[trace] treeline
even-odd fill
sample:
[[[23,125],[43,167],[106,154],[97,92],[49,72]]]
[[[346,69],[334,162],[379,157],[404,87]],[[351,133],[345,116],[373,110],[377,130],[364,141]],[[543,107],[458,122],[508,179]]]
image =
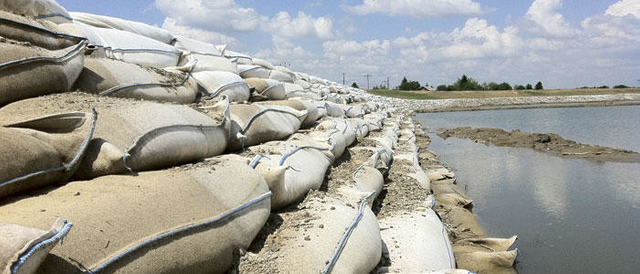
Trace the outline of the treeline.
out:
[[[493,82],[479,84],[478,81],[472,78],[465,75],[456,80],[452,85],[441,85],[436,88],[439,91],[471,91],[494,90],[534,90],[540,90],[544,89],[542,82],[538,82],[534,87],[531,84],[511,86],[508,82],[499,83]]]

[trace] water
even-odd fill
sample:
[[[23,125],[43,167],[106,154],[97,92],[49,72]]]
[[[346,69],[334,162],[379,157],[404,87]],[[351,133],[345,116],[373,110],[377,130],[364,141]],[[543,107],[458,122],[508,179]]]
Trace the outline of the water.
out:
[[[640,251],[640,163],[597,163],[576,159],[565,159],[527,149],[487,146],[464,139],[451,138],[444,140],[431,133],[432,142],[430,149],[438,153],[441,161],[454,168],[459,184],[475,202],[474,211],[480,224],[491,237],[507,237],[516,234],[520,237],[515,246],[521,250],[517,267],[519,273],[633,273],[640,269],[640,262],[637,258]],[[422,114],[415,118],[427,127],[466,126],[495,127],[510,129],[530,127],[533,132],[561,132],[578,124],[590,124],[581,120],[594,120],[592,116],[582,115],[578,113],[600,113],[598,120],[609,118],[613,124],[629,133],[617,139],[633,148],[640,130],[637,119],[624,119],[625,122],[613,121],[620,112],[638,117],[640,108],[616,107],[607,107],[599,110],[591,108],[571,109],[568,116],[558,116],[569,109],[498,110],[494,111]],[[589,132],[596,136],[610,137],[604,126],[582,130],[577,136]],[[587,143],[604,144],[604,140],[592,137]],[[553,121],[540,122],[541,117],[554,117]],[[506,117],[489,121],[486,117],[502,117]],[[612,147],[625,147],[613,141]],[[552,125],[545,128],[539,125]]]
[[[547,133],[557,133],[566,139],[572,140],[583,143],[640,151],[640,106],[616,106],[614,107],[586,107],[564,108],[530,109],[511,109],[457,112],[426,113],[416,115],[416,119],[427,120],[426,126],[432,128],[447,128],[465,126],[502,128],[506,130],[519,129],[526,132]]]

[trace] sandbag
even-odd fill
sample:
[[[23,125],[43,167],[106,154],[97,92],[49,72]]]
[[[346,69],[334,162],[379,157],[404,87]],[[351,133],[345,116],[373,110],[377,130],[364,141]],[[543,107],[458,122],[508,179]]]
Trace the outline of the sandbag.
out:
[[[326,101],[325,102],[325,108],[327,112],[327,115],[331,117],[343,118],[345,117],[345,113],[343,109],[337,104],[332,102]]]
[[[11,117],[24,117],[28,119],[45,111],[70,111],[78,109],[87,109],[93,105],[100,113],[100,119],[97,123],[95,132],[84,157],[76,174],[80,178],[93,178],[97,176],[133,171],[139,171],[159,169],[199,160],[221,154],[226,147],[229,137],[229,114],[226,101],[222,101],[209,109],[206,115],[183,105],[164,104],[111,97],[101,97],[80,93],[67,93],[34,98],[15,102],[0,109],[0,122]]]
[[[428,272],[435,269],[448,269],[456,267],[456,263],[447,234],[445,227],[430,206],[426,205],[423,211],[408,212],[390,216],[386,216],[379,220],[381,231],[381,236],[386,245],[388,252],[386,255],[394,268],[399,269],[406,273],[421,273]]]
[[[103,96],[110,96],[168,102],[181,103],[186,104],[195,102],[197,94],[197,84],[189,72],[185,73],[173,72],[158,68],[142,65],[128,63],[118,60],[106,58],[86,58],[83,71],[75,84],[75,88],[81,91],[96,94]]]
[[[0,223],[0,270],[2,274],[17,273],[35,273],[38,268],[49,252],[70,230],[72,224],[62,219],[57,219],[48,231],[36,228],[7,223]]]
[[[275,70],[281,72],[285,73],[286,74],[290,76],[285,78],[291,78],[291,82],[292,84],[294,79],[295,81],[296,77],[296,76],[294,72],[288,68],[283,66],[274,66]],[[282,75],[278,73],[277,75]]]
[[[514,267],[518,253],[517,249],[513,250],[496,252],[480,252],[458,253],[455,254],[459,267],[469,269],[481,273],[514,274],[519,272]]]
[[[371,197],[365,197],[360,200],[341,200],[331,197],[324,196],[315,192],[302,203],[297,211],[273,234],[280,247],[277,256],[273,256],[273,265],[277,267],[277,273],[368,273],[373,270],[380,260],[381,250],[380,230],[375,216],[367,204]],[[304,227],[304,231],[297,228]]]
[[[327,144],[319,143],[308,140],[295,140],[297,141],[277,142],[269,142],[259,146],[250,147],[250,151],[254,153],[266,154],[268,157],[258,156],[252,163],[258,173],[264,177],[273,195],[271,203],[273,209],[279,209],[287,206],[301,199],[312,189],[317,190],[322,185],[326,171],[332,162],[333,156],[328,152],[330,148]]]
[[[221,51],[217,49],[214,45],[198,40],[183,36],[179,35],[175,35],[175,42],[174,44],[175,48],[184,51],[205,55],[219,56],[223,56]]]
[[[245,54],[240,53],[228,50],[225,49],[222,54],[233,62],[239,65],[252,65],[253,63],[252,58],[249,56]]]
[[[95,129],[97,114],[94,109],[93,114],[77,112],[58,114],[12,124],[6,124],[0,128],[0,150],[4,153],[0,153],[0,199],[22,191],[33,189],[47,185],[66,181],[79,168],[79,164],[86,152],[88,144],[92,137]]]
[[[205,99],[219,98],[223,96],[227,96],[230,102],[244,102],[249,100],[250,96],[249,88],[245,81],[236,74],[224,71],[200,71],[191,74],[196,80],[208,93],[205,97]]]
[[[179,61],[178,66],[190,65],[191,63],[195,63],[194,72],[207,71],[220,71],[229,72],[238,75],[238,69],[237,65],[225,57],[209,54],[205,54],[190,52],[183,52],[181,56]]]
[[[365,111],[364,106],[359,104],[352,104],[348,105],[340,105],[343,109],[345,113],[346,116],[350,118],[355,118],[362,117],[366,114]]]
[[[280,82],[275,80],[267,79],[253,78],[249,78],[244,80],[248,85],[251,91],[251,95],[250,99],[252,102],[272,100],[282,100],[285,98],[285,94],[284,85]]]
[[[238,71],[240,76],[245,79],[250,78],[255,78],[268,79],[269,77],[269,71],[265,68],[260,66],[252,65],[238,65]]]
[[[284,83],[285,91],[287,98],[295,96],[303,95],[306,93],[304,89],[299,85],[287,82],[282,81],[280,81]]]
[[[347,146],[348,146],[346,137],[340,130],[334,129],[335,130],[321,131],[313,131],[309,132],[306,136],[310,137],[316,141],[326,143],[328,143],[332,145],[331,153],[333,154],[335,159],[340,158],[344,152]],[[292,136],[293,139],[296,136]]]
[[[271,70],[275,69],[274,65],[271,63],[263,59],[255,58],[252,59],[253,65],[255,65],[260,66],[265,68],[269,70]]]
[[[294,82],[294,84],[297,84],[301,86],[302,88],[307,89],[311,88],[311,84],[308,82],[304,80],[300,79],[296,79]]]
[[[290,99],[288,100],[270,101],[260,102],[260,104],[269,105],[278,105],[287,106],[295,109],[301,111],[307,111],[307,115],[302,123],[301,127],[306,128],[311,126],[315,124],[320,117],[320,113],[315,105],[312,101],[304,100]]]
[[[404,170],[404,174],[411,177],[417,181],[426,191],[431,191],[431,183],[429,178],[419,164],[419,160],[417,156],[417,151],[406,153],[398,153],[397,150],[394,156],[394,160],[404,160],[404,162],[394,162],[394,165],[399,164],[403,166]]]
[[[131,32],[120,30],[94,27],[80,23],[73,23],[76,27],[80,28],[89,42],[100,49],[96,51],[95,55],[121,60],[126,62],[162,68],[174,66],[178,65],[181,52],[177,50],[171,45]]]
[[[130,32],[150,38],[169,45],[173,43],[176,38],[167,30],[136,21],[132,21],[119,18],[79,12],[71,12],[70,14],[74,21],[95,27],[102,28],[108,28]]]
[[[69,22],[73,20],[65,8],[61,6],[54,0],[22,0],[18,1],[14,0],[0,0],[0,10],[2,10],[16,14],[38,19],[42,19],[57,23]]]
[[[351,145],[356,139],[356,130],[354,126],[346,120],[332,119],[327,119],[318,124],[315,129],[322,131],[331,131],[335,130],[338,131],[332,134],[340,134],[344,136],[346,145],[347,146]]]
[[[273,140],[278,140],[286,138],[297,131],[300,128],[301,122],[305,120],[307,113],[306,111],[300,111],[286,106],[254,104],[250,105],[239,104],[230,106],[231,129],[230,134],[230,141],[227,149],[231,151]]]
[[[289,83],[293,84],[294,82],[294,76],[284,72],[276,70],[270,70],[269,73],[268,78],[276,80],[287,83]]]
[[[137,176],[119,175],[103,176],[90,181],[73,182],[42,195],[25,199],[0,207],[0,221],[38,228],[44,228],[59,216],[64,216],[74,223],[73,230],[66,236],[64,244],[54,249],[40,268],[40,273],[79,273],[78,265],[88,268],[93,273],[224,273],[233,263],[234,251],[247,248],[265,223],[270,213],[270,193],[262,177],[250,167],[245,159],[238,156],[215,157],[199,164],[166,170],[141,173]]]
[[[0,106],[19,100],[53,93],[68,92],[82,71],[86,42],[81,40],[77,44],[58,50],[48,50],[20,42],[4,39],[0,39],[0,85]]]

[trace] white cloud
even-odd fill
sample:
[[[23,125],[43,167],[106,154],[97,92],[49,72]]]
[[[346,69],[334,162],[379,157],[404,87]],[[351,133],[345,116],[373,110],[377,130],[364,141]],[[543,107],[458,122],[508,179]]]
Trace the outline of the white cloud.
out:
[[[192,27],[200,29],[224,32],[229,31],[255,31],[261,24],[267,20],[266,16],[261,15],[253,9],[241,7],[232,0],[218,0],[214,1],[194,0],[184,0],[180,1],[164,0],[155,0],[155,6],[167,16],[174,19],[178,25]]]
[[[525,18],[533,22],[534,23],[534,27],[533,31],[547,35],[557,37],[568,37],[577,34],[577,30],[570,26],[570,25],[565,19],[563,15],[556,11],[562,7],[562,0],[536,0],[531,5],[526,14]]]
[[[296,18],[291,18],[289,13],[284,11],[279,13],[265,24],[265,30],[274,35],[279,37],[296,38],[309,38],[325,40],[330,39],[334,37],[333,23],[330,18],[323,17],[315,18],[303,12],[299,12]]]
[[[393,1],[385,0],[364,0],[361,5],[353,6],[341,6],[345,11],[356,14],[362,15],[374,13],[384,13],[388,15],[397,16],[406,15],[418,18],[423,17],[433,17],[457,15],[461,15],[470,16],[482,14],[483,10],[482,6],[478,3],[471,0],[397,0]]]
[[[221,44],[227,44],[230,46],[235,46],[239,44],[239,41],[235,38],[219,33],[212,31],[204,30],[178,25],[175,19],[166,17],[164,21],[162,27],[167,30],[174,34],[180,35],[201,41],[209,43],[216,45]]]
[[[605,14],[615,16],[624,16],[630,14],[636,17],[640,18],[640,0],[622,0],[612,5],[606,10]]]

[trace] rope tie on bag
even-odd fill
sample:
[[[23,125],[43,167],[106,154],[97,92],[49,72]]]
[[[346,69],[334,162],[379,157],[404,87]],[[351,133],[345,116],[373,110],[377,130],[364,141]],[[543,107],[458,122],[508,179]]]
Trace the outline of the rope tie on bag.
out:
[[[376,193],[376,191],[372,191],[360,202],[359,211],[354,219],[351,224],[345,232],[332,256],[329,261],[326,265],[322,272],[323,274],[330,273],[333,268],[334,267],[350,236],[362,218],[364,209],[368,200]]]
[[[51,237],[28,248],[18,259],[11,267],[11,273],[17,273],[18,271],[29,259],[32,256],[38,251],[54,244],[59,240],[61,246],[63,243],[63,238],[67,235],[71,228],[73,224],[64,219],[64,224],[61,230]]]

